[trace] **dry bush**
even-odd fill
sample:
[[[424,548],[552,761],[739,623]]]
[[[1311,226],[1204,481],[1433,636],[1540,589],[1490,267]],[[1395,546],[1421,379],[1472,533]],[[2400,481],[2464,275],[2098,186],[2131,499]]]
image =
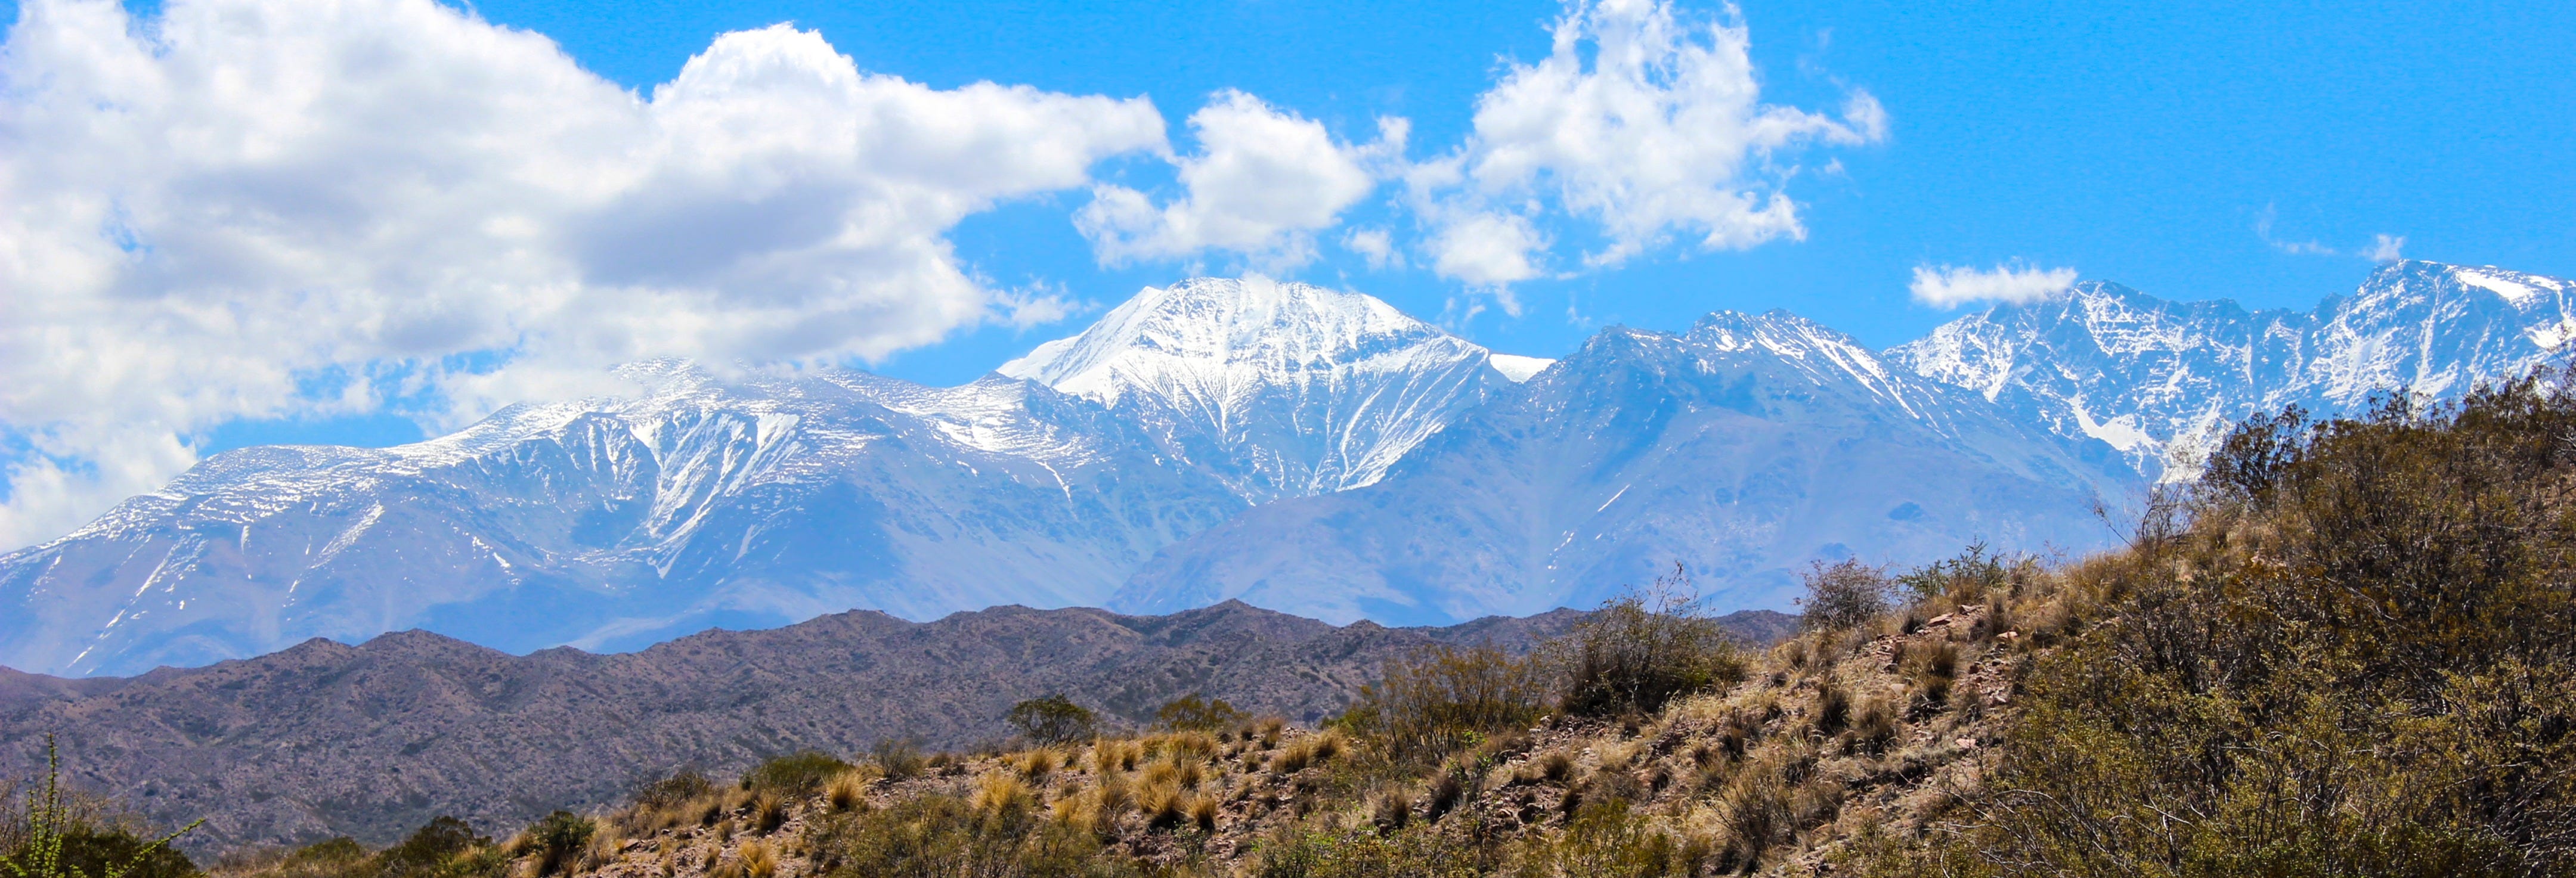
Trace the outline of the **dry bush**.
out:
[[[1872,621],[1885,612],[1892,585],[1884,570],[1847,558],[1831,565],[1817,560],[1801,577],[1807,594],[1799,601],[1802,611],[1801,626],[1809,630],[1844,630]]]
[[[1190,796],[1184,809],[1189,821],[1203,833],[1213,833],[1217,827],[1217,821],[1220,811],[1220,803],[1215,797],[1201,795]]]
[[[1014,761],[1016,769],[1023,779],[1031,783],[1040,783],[1053,774],[1061,764],[1060,754],[1051,749],[1040,748],[1028,751],[1018,755]]]
[[[1381,681],[1364,687],[1356,704],[1343,716],[1343,724],[1382,743],[1398,758],[1429,760],[1443,756],[1488,734],[1527,726],[1544,712],[1552,688],[1545,660],[1536,656],[1515,656],[1489,645],[1464,648],[1432,643],[1386,663]]]
[[[743,843],[738,852],[738,857],[746,878],[774,878],[777,868],[777,861],[775,855],[767,845],[758,840],[751,840]]]
[[[975,811],[989,815],[999,815],[1026,812],[1035,806],[1035,796],[1029,786],[1018,777],[1010,773],[997,772],[984,775],[978,780],[970,804]]]
[[[1372,822],[1382,834],[1389,833],[1402,829],[1410,822],[1413,804],[1409,795],[1401,789],[1388,789],[1380,792],[1373,799],[1370,810]]]
[[[825,798],[829,807],[836,811],[848,811],[864,803],[867,791],[880,772],[872,766],[864,766],[836,774],[825,786]]]
[[[1850,715],[1851,702],[1849,692],[1832,681],[1820,681],[1811,722],[1817,732],[1824,735],[1832,735],[1846,728]]]
[[[1148,784],[1137,795],[1138,810],[1146,816],[1148,828],[1155,831],[1167,830],[1178,826],[1184,818],[1187,804],[1187,795],[1175,784]]]
[[[750,820],[755,832],[765,834],[773,832],[784,823],[788,815],[787,801],[776,793],[762,793],[752,802],[750,810]]]
[[[1545,650],[1559,661],[1565,678],[1561,708],[1574,715],[1609,716],[1653,713],[1678,696],[1742,680],[1746,664],[1732,638],[1705,611],[1694,590],[1687,569],[1676,564],[1675,571],[1646,589],[1631,591],[1609,601]]]
[[[888,779],[899,781],[916,777],[929,767],[921,752],[917,741],[907,738],[884,738],[871,743],[869,758]]]
[[[1872,697],[1864,701],[1849,732],[1854,750],[1874,754],[1883,754],[1899,733],[1896,707],[1886,697]]]

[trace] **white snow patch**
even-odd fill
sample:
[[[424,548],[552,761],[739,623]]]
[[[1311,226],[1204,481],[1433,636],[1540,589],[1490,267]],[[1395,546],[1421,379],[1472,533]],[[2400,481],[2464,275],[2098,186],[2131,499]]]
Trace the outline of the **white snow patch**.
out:
[[[2526,284],[2481,272],[2462,269],[2453,273],[2462,283],[2486,289],[2499,295],[2518,308],[2539,295],[2540,291]]]
[[[2085,434],[2102,441],[2125,453],[2155,445],[2157,440],[2138,426],[2139,417],[2134,413],[2119,415],[2097,422],[2086,409],[2083,396],[2075,395],[2067,398],[2067,405]]]
[[[2576,320],[2563,318],[2557,322],[2532,329],[2525,334],[2534,344],[2543,349],[2555,349],[2567,342],[2572,337],[2576,337]]]
[[[1488,361],[1489,365],[1508,380],[1522,384],[1553,363],[1555,359],[1503,354],[1490,354]]]

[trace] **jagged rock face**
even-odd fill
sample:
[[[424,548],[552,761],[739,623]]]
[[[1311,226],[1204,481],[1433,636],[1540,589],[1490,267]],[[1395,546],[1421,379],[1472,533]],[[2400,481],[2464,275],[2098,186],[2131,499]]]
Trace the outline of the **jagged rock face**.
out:
[[[2483,379],[2515,375],[2563,356],[2563,344],[2576,332],[2576,284],[2500,269],[2408,261],[2382,267],[2352,296],[2329,299],[2312,312],[2246,311],[2231,302],[2171,303],[2111,283],[2085,282],[2066,295],[2035,303],[1998,306],[1944,325],[1923,339],[1890,349],[1888,358],[1919,375],[1978,393],[2016,416],[2069,438],[2090,437],[2112,444],[2144,474],[2174,482],[2196,476],[2200,460],[2229,427],[2249,415],[2293,404],[2326,414],[2355,412],[2368,405],[2372,394],[2400,388],[2435,398],[2459,394]]]
[[[1149,288],[1079,335],[1047,343],[997,370],[1100,402],[1145,428],[1164,452],[1214,472],[1249,503],[1311,495],[1369,485],[1409,451],[1498,388],[1528,377],[1531,358],[1495,359],[1484,349],[1403,314],[1373,297],[1254,277],[1245,279],[1196,279],[1167,288]]]
[[[1591,605],[1623,586],[1645,584],[1680,561],[1718,607],[1786,606],[1808,561],[1856,554],[1873,563],[1929,561],[1980,537],[2008,546],[2084,548],[2102,543],[2110,534],[2093,512],[2098,498],[2116,502],[2137,477],[2104,444],[2068,443],[2005,418],[1985,401],[1889,367],[1852,339],[1784,312],[1712,315],[1683,336],[1613,328],[1529,382],[1525,390],[1469,415],[1368,488],[1265,505],[1162,552],[1121,591],[1117,606],[1133,610],[1201,605],[1228,597],[1324,619],[1432,623],[1528,608]]]

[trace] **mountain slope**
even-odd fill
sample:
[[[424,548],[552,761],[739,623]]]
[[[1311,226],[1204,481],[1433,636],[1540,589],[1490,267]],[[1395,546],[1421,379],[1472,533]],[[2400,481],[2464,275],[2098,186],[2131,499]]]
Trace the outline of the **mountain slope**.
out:
[[[2007,420],[1981,400],[1889,368],[1848,337],[1783,312],[1710,315],[1684,336],[1616,328],[1427,443],[1378,484],[1352,491],[1261,506],[1160,553],[1119,592],[1117,607],[1133,610],[1199,605],[1229,598],[1327,620],[1368,619],[1425,623],[1588,603],[1685,562],[1718,607],[1787,607],[1798,569],[1811,559],[1859,554],[1871,562],[1913,562],[1943,556],[1980,535],[2014,547],[2090,547],[2110,535],[2092,513],[2097,496],[2118,503],[2137,477],[2100,443],[2071,446]]]
[[[920,618],[996,604],[1096,604],[1156,547],[1213,524],[1243,506],[1219,482],[1193,471],[1159,465],[1149,440],[1092,404],[1001,377],[942,390],[851,372],[721,379],[684,365],[662,364],[630,372],[650,388],[636,398],[510,408],[453,436],[386,450],[269,446],[216,455],[156,494],[135,498],[69,537],[0,558],[0,590],[18,610],[0,619],[0,664],[45,672],[116,673],[259,654],[314,636],[356,640],[418,626],[515,652],[562,644],[628,649],[713,625],[768,627],[859,606]]]
[[[257,658],[123,679],[66,680],[0,673],[0,755],[40,753],[45,731],[61,731],[67,764],[92,789],[115,792],[166,820],[212,819],[190,842],[201,847],[312,840],[344,833],[380,845],[437,814],[454,814],[491,829],[524,823],[557,807],[582,808],[615,800],[636,782],[687,766],[728,774],[763,758],[811,747],[850,756],[877,740],[915,736],[937,749],[1006,737],[1005,712],[1018,700],[1061,692],[1123,723],[1149,722],[1158,706],[1193,691],[1306,723],[1340,708],[1386,659],[1426,642],[1525,644],[1563,632],[1580,614],[1487,619],[1449,629],[1344,628],[1229,603],[1164,617],[1006,607],[914,624],[874,612],[841,613],[763,632],[710,631],[627,654],[597,656],[563,648],[517,657],[421,631],[387,634],[355,646],[317,640]],[[1782,630],[1776,615],[1744,614],[1725,621],[1751,642],[1765,642]]]
[[[2142,472],[2169,480],[2189,479],[2213,441],[2246,415],[2294,404],[2325,413],[2358,412],[2375,393],[2400,388],[2433,397],[2454,396],[2483,379],[2516,374],[2563,357],[2563,345],[2576,331],[2576,283],[2499,269],[2407,261],[2381,267],[2351,296],[2328,299],[2312,312],[2246,311],[2231,302],[2172,303],[2112,284],[2087,282],[2052,300],[1995,307],[1941,326],[1925,338],[1888,350],[1887,358],[1924,377],[1976,392],[2017,416],[2072,439],[2097,438],[2116,447]]]
[[[996,370],[1100,402],[1150,432],[1163,452],[1209,469],[1251,503],[1337,491],[1374,482],[1403,455],[1495,390],[1525,378],[1544,362],[1522,357],[1494,358],[1484,349],[1413,318],[1372,297],[1252,276],[1242,279],[1201,278],[1141,292],[1079,335],[1046,343]]]

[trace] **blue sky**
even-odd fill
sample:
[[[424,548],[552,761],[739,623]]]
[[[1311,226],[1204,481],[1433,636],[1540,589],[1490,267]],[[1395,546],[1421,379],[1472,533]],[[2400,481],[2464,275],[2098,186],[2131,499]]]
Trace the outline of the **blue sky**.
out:
[[[2566,71],[2576,5],[2549,3],[2377,4],[1752,2],[1740,4],[1767,102],[1830,107],[1847,86],[1866,88],[1888,108],[1892,131],[1884,144],[1832,151],[1846,175],[1794,179],[1786,190],[1803,205],[1809,238],[1714,254],[1675,246],[1623,269],[1524,285],[1525,317],[1488,313],[1461,328],[1482,343],[1537,356],[1564,352],[1605,322],[1671,329],[1711,309],[1792,309],[1885,347],[1957,314],[1908,302],[1908,271],[1920,263],[1988,264],[2017,257],[2181,299],[2232,298],[2250,307],[2304,307],[2353,287],[2371,267],[2367,258],[2286,253],[2256,233],[2268,213],[2274,240],[2360,251],[2379,234],[2404,235],[2406,256],[2576,275],[2576,78]],[[1456,143],[1501,60],[1545,57],[1556,2],[1382,4],[1258,2],[1144,4],[1115,9],[1065,3],[627,3],[481,2],[486,18],[550,34],[593,70],[638,89],[666,80],[715,33],[787,20],[818,31],[862,66],[946,87],[984,79],[1068,92],[1151,96],[1175,126],[1215,89],[1239,88],[1361,140],[1382,113],[1411,119],[1417,145]],[[1098,303],[1174,275],[1170,263],[1102,271],[1065,218],[1078,193],[968,221],[958,243],[994,277],[1051,279]],[[1372,292],[1422,316],[1438,315],[1459,287],[1420,270],[1372,272],[1348,254],[1332,253],[1297,276]],[[931,382],[964,381],[1058,327],[1021,333],[992,332],[896,356],[879,370]]]
[[[945,91],[984,81],[1036,89],[1010,112],[1075,114],[1089,126],[1066,160],[997,168],[990,185],[936,176],[970,208],[920,207],[924,231],[764,274],[693,274],[681,263],[593,265],[583,277],[682,290],[624,299],[561,293],[568,281],[514,263],[445,272],[520,223],[598,223],[659,208],[634,199],[546,216],[556,202],[416,210],[404,186],[470,186],[481,168],[425,148],[380,163],[420,170],[339,192],[330,183],[376,165],[367,134],[418,117],[433,135],[499,119],[554,121],[612,101],[507,39],[436,21],[420,76],[307,101],[297,118],[349,130],[286,160],[260,157],[273,96],[188,82],[215,67],[334,51],[424,26],[396,0],[357,0],[327,25],[309,16],[160,53],[169,81],[129,94],[115,64],[39,41],[95,8],[64,0],[40,28],[13,28],[0,100],[0,176],[24,182],[89,167],[97,180],[41,190],[88,206],[63,248],[93,262],[21,260],[0,299],[55,333],[0,331],[0,361],[56,393],[0,394],[0,455],[12,469],[0,537],[45,533],[221,448],[284,440],[388,444],[515,397],[581,389],[580,373],[621,356],[783,350],[935,384],[963,382],[1134,292],[1191,273],[1247,270],[1367,291],[1504,352],[1556,356],[1611,322],[1672,330],[1713,309],[1791,309],[1885,347],[1959,313],[1916,301],[1908,281],[1923,266],[2062,268],[2176,299],[2232,298],[2250,307],[2307,307],[2360,281],[2379,237],[2402,238],[2405,256],[2576,275],[2576,79],[2565,72],[2576,6],[2562,3],[2322,5],[1764,2],[1673,7],[1688,46],[1725,27],[1746,37],[1761,106],[1814,113],[1808,131],[1718,183],[1789,200],[1802,233],[1711,249],[1688,222],[1658,226],[1629,254],[1605,261],[1607,213],[1585,214],[1543,183],[1514,190],[1409,189],[1408,170],[1475,153],[1477,103],[1521,66],[1548,59],[1561,3],[867,3],[485,2],[470,8],[484,22],[544,34],[581,69],[649,99],[722,34],[793,22],[869,72]],[[1319,123],[1366,188],[1317,222],[1246,247],[1202,246],[1138,213],[1123,258],[1080,218],[1106,185],[1134,191],[1155,211],[1189,198],[1179,167],[1216,154],[1190,120],[1218,104],[1244,119]],[[759,158],[691,177],[684,156],[621,178],[641,192],[675,173],[681,214],[739,203],[753,220],[614,230],[597,240],[683,249],[712,236],[757,236],[783,195],[728,195],[725,181],[761,180]],[[1497,286],[1436,269],[1430,239],[1468,214],[1519,217],[1548,240],[1535,275]],[[182,163],[171,145],[218,128],[177,110],[149,137],[84,142],[76,115],[110,104],[157,107],[235,102],[239,161]],[[928,277],[922,308],[884,304],[835,324],[832,296],[905,297],[913,287],[787,295],[775,290],[885,259]],[[604,301],[717,328],[697,337],[583,320]],[[523,189],[582,170],[575,160],[489,173]],[[458,217],[504,232],[466,241],[400,231]],[[1376,264],[1344,242],[1353,230],[1385,232],[1402,264]],[[524,117],[452,107],[524,94],[557,100]],[[560,134],[619,146],[607,111]],[[830,204],[848,209],[903,179],[868,177]],[[746,303],[782,314],[774,326],[723,327]],[[22,252],[46,253],[34,213],[13,228]],[[709,107],[759,94],[746,80],[713,86]],[[203,234],[251,210],[285,219]],[[1885,115],[1877,129],[1850,109],[1864,93]],[[845,343],[797,335],[799,324],[864,337]],[[1384,145],[1383,117],[1409,124],[1401,149]],[[1065,103],[1089,95],[1150,100],[1122,105]],[[161,10],[128,6],[147,31]],[[556,294],[567,304],[508,310]],[[382,4],[386,21],[349,23]]]

